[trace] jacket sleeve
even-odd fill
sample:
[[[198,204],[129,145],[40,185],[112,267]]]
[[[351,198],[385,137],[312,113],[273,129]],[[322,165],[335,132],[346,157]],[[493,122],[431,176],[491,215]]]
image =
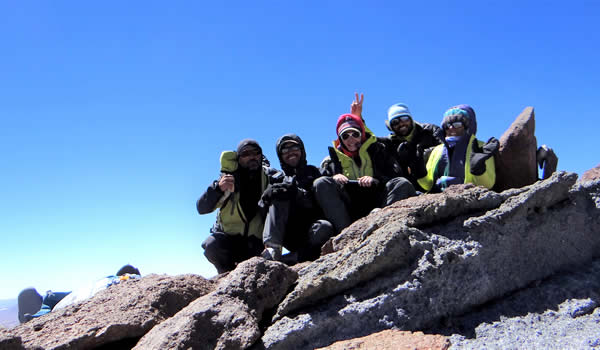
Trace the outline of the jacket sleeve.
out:
[[[395,157],[388,156],[385,144],[378,142],[370,146],[368,150],[369,155],[373,163],[373,171],[374,177],[379,181],[381,185],[385,185],[391,178],[395,177],[393,172],[398,170],[393,164],[395,161]]]
[[[323,162],[320,172],[322,176],[332,176],[336,174],[344,173],[341,168],[341,164],[338,158],[337,154],[333,148],[334,147],[328,147],[329,156],[329,160],[327,162]]]
[[[309,209],[315,207],[316,200],[315,200],[312,188],[315,180],[322,176],[320,172],[315,166],[309,165],[306,168],[306,172],[305,176],[308,181],[304,181],[304,184],[297,186],[296,202],[300,207]]]
[[[474,181],[472,182],[476,185],[480,185],[485,187],[491,190],[495,184],[496,178],[495,164],[494,155],[485,161],[486,169],[483,174],[478,176],[474,176]]]
[[[217,207],[218,202],[222,198],[225,193],[219,188],[217,179],[207,188],[205,193],[197,200],[196,205],[197,210],[199,214],[206,214],[214,211]]]

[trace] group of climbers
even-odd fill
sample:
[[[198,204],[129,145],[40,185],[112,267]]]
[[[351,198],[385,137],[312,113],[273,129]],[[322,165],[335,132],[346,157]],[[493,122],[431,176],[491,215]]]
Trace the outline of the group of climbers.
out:
[[[389,108],[386,124],[391,133],[388,137],[376,137],[365,124],[362,114],[363,95],[356,94],[349,113],[339,116],[336,126],[336,138],[320,168],[307,164],[304,143],[296,134],[286,134],[277,141],[276,150],[283,173],[271,168],[256,140],[247,139],[240,142],[236,152],[226,151],[221,154],[221,176],[211,184],[197,202],[198,213],[203,214],[219,209],[211,234],[202,244],[206,258],[216,267],[218,273],[230,271],[240,262],[254,256],[291,263],[318,259],[321,246],[331,237],[339,233],[357,219],[397,201],[423,193],[441,192],[452,184],[471,183],[491,189],[495,181],[494,155],[500,146],[495,137],[484,143],[476,139],[477,124],[474,110],[469,105],[459,105],[446,110],[440,127],[416,122],[406,104],[395,104]],[[286,248],[290,253],[282,256],[282,248]]]

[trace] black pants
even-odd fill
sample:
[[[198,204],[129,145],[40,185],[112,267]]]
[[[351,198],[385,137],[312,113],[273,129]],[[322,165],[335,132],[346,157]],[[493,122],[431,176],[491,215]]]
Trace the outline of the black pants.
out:
[[[314,182],[314,189],[316,198],[324,213],[326,218],[334,227],[337,233],[339,233],[354,221],[369,214],[372,209],[389,205],[399,200],[407,198],[417,194],[412,184],[406,179],[402,177],[393,178],[384,185],[366,188],[354,184],[340,185],[331,177],[321,177]]]
[[[259,256],[263,249],[263,244],[261,240],[254,236],[246,237],[242,235],[234,235],[221,232],[214,232],[201,244],[204,249],[204,254],[208,261],[212,263],[216,268],[219,274],[233,270],[237,264],[255,256]]]
[[[335,233],[332,226],[327,220],[318,220],[314,210],[299,208],[290,200],[274,200],[270,206],[266,219],[263,234],[263,240],[266,245],[271,244],[285,247],[289,252],[297,252],[299,261],[315,260],[320,254],[320,247]]]

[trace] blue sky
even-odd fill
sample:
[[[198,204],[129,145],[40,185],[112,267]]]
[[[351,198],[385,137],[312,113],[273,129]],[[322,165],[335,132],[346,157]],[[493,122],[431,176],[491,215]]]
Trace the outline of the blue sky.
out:
[[[600,99],[599,42],[600,3],[593,1],[436,1],[417,3],[390,1],[358,2],[338,1],[174,2],[140,1],[99,3],[68,1],[5,1],[0,4],[0,150],[0,227],[2,231],[0,299],[14,298],[23,287],[33,286],[40,290],[68,290],[114,272],[126,262],[138,266],[143,273],[196,273],[210,278],[216,272],[205,259],[200,246],[216,216],[196,214],[195,201],[218,175],[220,151],[235,148],[240,139],[251,137],[258,140],[275,167],[279,165],[273,149],[276,138],[291,131],[304,138],[310,163],[319,164],[334,136],[337,116],[348,111],[355,91],[365,93],[364,116],[370,128],[380,136],[388,134],[384,124],[387,107],[398,102],[408,103],[417,121],[439,123],[444,111],[454,104],[472,104],[478,116],[478,137],[499,137],[526,105],[535,107],[537,141],[552,146],[560,158],[559,169],[582,173],[598,164],[595,106]]]

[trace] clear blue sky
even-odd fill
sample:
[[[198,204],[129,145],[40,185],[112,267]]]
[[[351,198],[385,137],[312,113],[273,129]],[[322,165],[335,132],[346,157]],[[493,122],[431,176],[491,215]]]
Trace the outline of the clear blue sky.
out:
[[[298,133],[306,142],[309,162],[319,164],[335,134],[335,119],[348,110],[355,91],[365,93],[364,118],[378,136],[387,134],[384,124],[388,105],[399,102],[408,103],[416,120],[438,124],[446,108],[463,102],[473,106],[478,116],[480,138],[499,137],[526,105],[536,107],[536,138],[554,148],[560,159],[559,169],[580,173],[600,163],[597,151],[597,112],[600,99],[600,3],[596,1],[431,1],[423,2],[377,1],[258,1],[254,2],[154,1],[97,2],[75,1],[6,1],[0,2],[0,150],[0,184],[1,272],[0,299],[14,298],[24,286],[65,291],[114,272],[126,262],[138,266],[143,273],[196,273],[210,278],[216,272],[204,258],[201,246],[216,215],[197,215],[194,202],[218,175],[220,151],[235,148],[239,140],[251,136],[259,141],[274,165],[279,166],[274,150],[275,139],[286,132]]]

